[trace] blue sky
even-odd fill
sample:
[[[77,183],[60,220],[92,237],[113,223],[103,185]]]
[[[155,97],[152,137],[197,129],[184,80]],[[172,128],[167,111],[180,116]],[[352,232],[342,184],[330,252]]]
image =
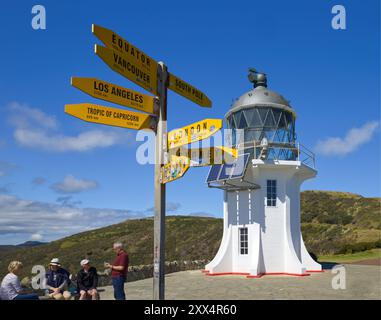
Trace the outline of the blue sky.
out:
[[[190,2],[168,1],[23,1],[2,4],[0,24],[2,49],[0,53],[0,221],[0,244],[20,242],[31,239],[47,241],[87,229],[118,222],[127,218],[152,215],[153,197],[153,166],[141,166],[136,162],[135,153],[140,143],[135,141],[136,131],[85,123],[64,113],[64,104],[87,102],[112,105],[92,98],[70,86],[70,76],[94,77],[139,91],[143,90],[110,69],[93,53],[94,43],[101,43],[91,33],[91,23],[97,24],[113,30],[155,59],[165,61],[170,71],[204,91],[214,103],[212,109],[202,108],[170,91],[168,99],[168,125],[170,130],[205,118],[223,118],[233,100],[252,88],[247,78],[247,67],[254,67],[268,74],[269,88],[280,93],[290,100],[298,115],[296,128],[300,142],[317,153],[318,177],[303,184],[303,189],[347,191],[371,197],[380,196],[380,5],[378,0],[361,1],[339,1],[346,9],[346,30],[334,30],[331,25],[333,1],[194,1]],[[199,214],[222,217],[222,192],[205,186],[208,168],[192,168],[183,178],[167,185],[168,214]],[[47,17],[47,30],[33,30],[31,8],[36,4],[45,5]]]

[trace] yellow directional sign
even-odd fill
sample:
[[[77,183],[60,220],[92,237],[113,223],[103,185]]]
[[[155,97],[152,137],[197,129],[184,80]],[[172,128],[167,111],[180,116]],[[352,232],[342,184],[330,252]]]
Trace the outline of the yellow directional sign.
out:
[[[199,105],[205,107],[211,107],[212,104],[208,97],[202,92],[193,86],[187,83],[186,82],[170,73],[169,74],[169,84],[168,88],[181,95],[185,97]]]
[[[154,97],[104,81],[93,78],[89,78],[71,77],[71,85],[96,98],[111,102],[117,104],[129,107],[152,114],[157,112],[158,106],[158,100]]]
[[[185,173],[189,168],[189,158],[184,156],[178,156],[172,155],[169,163],[162,166],[161,169],[161,175],[160,180],[162,184],[164,184],[175,180],[183,176]]]
[[[113,49],[108,48],[95,44],[95,52],[110,68],[149,91],[156,95],[157,93],[157,70],[151,73],[143,68],[129,55],[120,52]]]
[[[173,154],[177,156],[187,156],[190,160],[190,166],[207,166],[216,164],[229,163],[233,162],[238,156],[238,149],[230,148],[222,146],[211,147],[201,148],[188,148],[185,146],[174,149],[170,149],[170,154]]]
[[[205,139],[213,135],[222,128],[222,119],[205,119],[200,121],[178,129],[173,130],[168,133],[168,145],[170,149],[179,147],[187,144]]]
[[[141,129],[149,129],[156,130],[156,117],[146,114],[115,108],[106,107],[89,103],[83,103],[81,104],[69,104],[65,105],[65,112],[73,116],[85,121],[119,127],[134,129],[138,130]]]
[[[157,62],[146,54],[123,38],[113,31],[109,29],[93,24],[92,25],[92,33],[105,44],[106,47],[113,49],[121,53],[130,57],[134,64],[140,67],[149,74],[157,74]]]

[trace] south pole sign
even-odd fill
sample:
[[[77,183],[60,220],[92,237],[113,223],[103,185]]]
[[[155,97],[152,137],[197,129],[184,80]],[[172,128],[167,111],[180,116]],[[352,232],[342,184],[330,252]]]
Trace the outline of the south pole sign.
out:
[[[170,73],[169,76],[169,84],[168,88],[180,95],[186,98],[203,107],[211,107],[212,104],[210,100],[203,92],[176,76]]]
[[[92,32],[105,46],[95,44],[95,54],[101,58],[111,69],[148,91],[150,94],[142,93],[105,81],[96,78],[72,77],[71,82],[72,86],[95,98],[140,111],[133,111],[90,103],[65,104],[65,113],[88,122],[137,130],[144,129],[151,130],[155,132],[154,212],[153,294],[153,300],[163,300],[165,296],[165,223],[166,183],[182,177],[191,166],[192,153],[180,154],[174,154],[180,149],[192,142],[208,138],[222,128],[222,119],[205,119],[167,133],[167,91],[170,89],[202,107],[212,107],[211,100],[200,90],[169,72],[165,64],[157,61],[113,31],[93,24]],[[220,153],[236,156],[235,150],[222,147],[216,147]],[[205,165],[215,162],[216,158],[208,154],[206,161],[199,165]],[[202,150],[197,150],[194,154],[205,154]]]

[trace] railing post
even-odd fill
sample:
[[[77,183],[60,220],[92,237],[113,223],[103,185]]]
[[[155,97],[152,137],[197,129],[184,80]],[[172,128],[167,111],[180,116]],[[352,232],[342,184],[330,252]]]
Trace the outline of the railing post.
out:
[[[298,141],[298,161],[300,161],[300,144]]]

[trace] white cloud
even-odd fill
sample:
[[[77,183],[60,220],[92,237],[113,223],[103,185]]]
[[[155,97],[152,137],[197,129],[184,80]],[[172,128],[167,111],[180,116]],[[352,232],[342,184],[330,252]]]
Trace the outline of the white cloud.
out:
[[[144,211],[121,210],[104,208],[82,208],[72,205],[68,206],[64,205],[33,201],[22,199],[12,195],[4,194],[0,194],[0,243],[5,244],[11,241],[14,243],[24,242],[25,240],[38,237],[37,235],[43,235],[44,241],[49,241],[57,239],[73,234],[117,223],[132,218],[142,218],[146,216]]]
[[[27,128],[31,126],[31,125],[35,125],[49,129],[55,129],[59,126],[55,118],[55,117],[47,115],[39,109],[31,108],[25,104],[21,104],[17,102],[13,102],[8,105],[8,108],[11,113],[9,120],[11,124],[18,128]]]
[[[56,152],[63,152],[74,151],[79,152],[88,151],[97,148],[103,148],[112,146],[118,144],[123,144],[132,140],[132,135],[120,130],[116,130],[110,129],[106,130],[98,129],[85,131],[73,136],[68,136],[58,132],[59,125],[55,117],[46,114],[42,111],[13,101],[8,107],[10,114],[9,121],[15,128],[13,136],[17,143],[22,146],[30,148]]]
[[[67,194],[70,193],[76,193],[96,188],[98,185],[97,181],[91,180],[79,179],[74,177],[73,175],[67,175],[62,182],[56,183],[51,186],[52,189],[59,193]]]
[[[337,137],[330,137],[324,140],[319,140],[314,149],[316,152],[325,155],[346,155],[358,149],[362,145],[371,140],[372,137],[379,125],[379,121],[373,121],[365,124],[359,128],[351,128],[343,138]]]
[[[43,237],[40,233],[35,233],[30,236],[30,240],[35,241],[40,241],[44,238]]]
[[[71,151],[88,151],[97,148],[109,147],[120,143],[124,140],[119,133],[110,131],[94,130],[87,131],[75,136],[53,135],[49,135],[48,132],[42,130],[28,129],[16,129],[14,133],[14,138],[20,145],[31,148],[35,148],[50,151],[62,152]]]

